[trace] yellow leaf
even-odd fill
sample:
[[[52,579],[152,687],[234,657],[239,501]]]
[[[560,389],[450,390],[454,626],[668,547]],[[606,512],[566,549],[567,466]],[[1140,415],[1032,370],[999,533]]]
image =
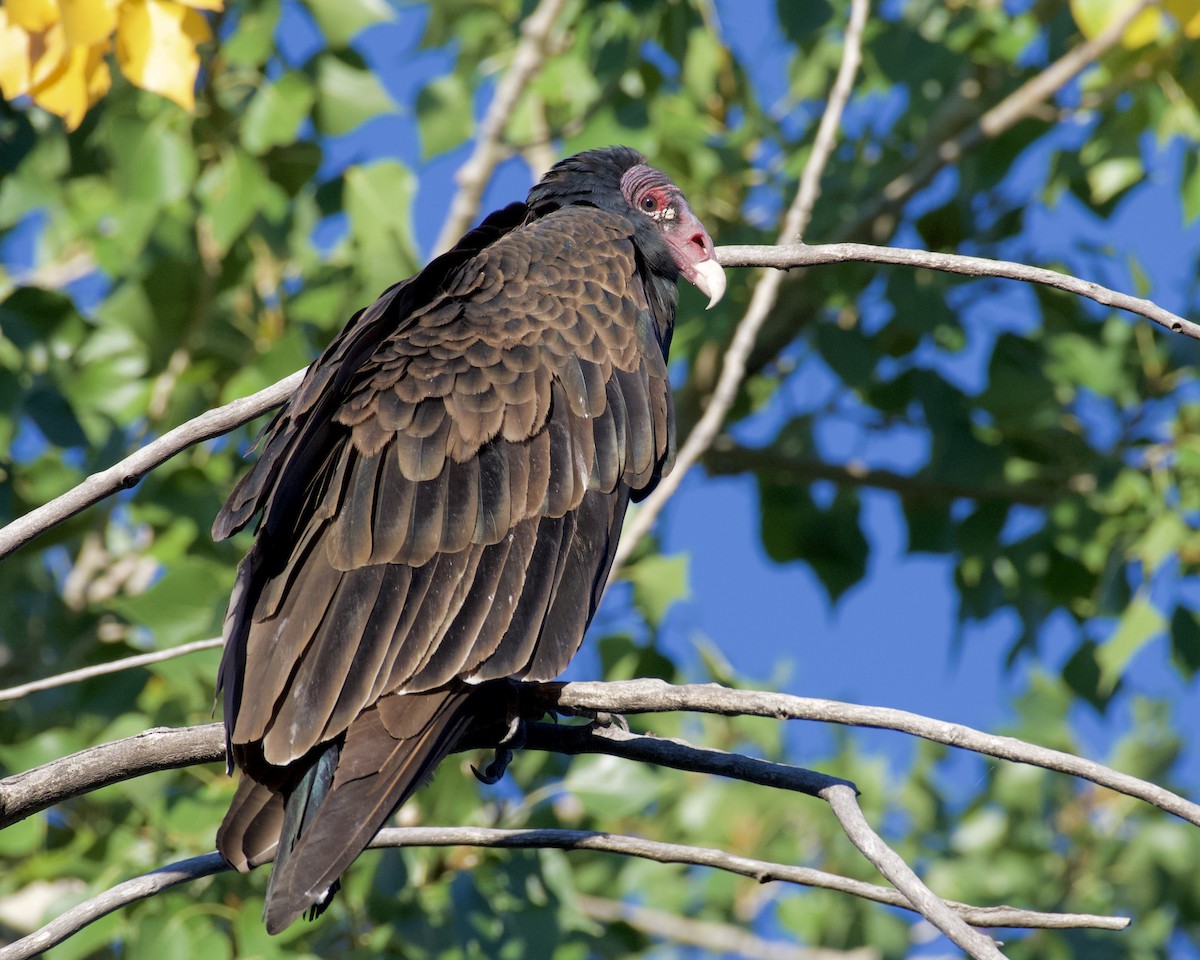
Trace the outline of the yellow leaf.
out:
[[[58,0],[67,43],[71,46],[86,46],[106,40],[112,33],[116,26],[116,7],[118,0]]]
[[[218,12],[224,9],[224,4],[223,0],[177,0],[180,4],[188,7]]]
[[[120,8],[117,37],[117,55],[122,72],[136,85],[169,98],[190,111],[194,106],[194,88],[199,62],[196,46],[212,37],[204,17],[194,10],[166,0],[127,0]]]
[[[1084,36],[1091,39],[1100,34],[1114,21],[1125,14],[1138,0],[1071,0],[1070,7],[1074,18]],[[1167,25],[1160,11],[1155,8],[1150,8],[1137,15],[1122,35],[1120,43],[1128,49],[1134,49],[1154,41],[1166,32]]]
[[[10,101],[16,97],[27,92],[30,84],[30,38],[27,32],[11,23],[6,9],[0,7],[0,95]]]
[[[63,118],[68,129],[73,130],[79,126],[88,108],[108,90],[111,83],[111,75],[104,57],[107,42],[87,47],[73,47],[69,55],[52,74],[30,91],[35,102],[44,109]]]
[[[1200,36],[1200,0],[1165,0],[1165,6],[1169,13],[1178,21],[1185,36],[1190,39],[1195,39]]]
[[[54,0],[6,0],[4,5],[11,23],[21,27],[31,33],[36,33],[47,29],[59,20],[58,9]]]
[[[32,36],[30,42],[31,51],[30,72],[30,93],[47,83],[52,76],[65,69],[67,54],[67,50],[61,24],[56,22],[50,29],[39,35]]]

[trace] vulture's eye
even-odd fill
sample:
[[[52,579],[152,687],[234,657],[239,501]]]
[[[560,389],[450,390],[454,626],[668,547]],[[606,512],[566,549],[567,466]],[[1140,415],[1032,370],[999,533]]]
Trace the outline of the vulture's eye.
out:
[[[652,195],[648,194],[641,199],[641,207],[646,212],[651,213],[657,210],[658,206],[658,200]]]

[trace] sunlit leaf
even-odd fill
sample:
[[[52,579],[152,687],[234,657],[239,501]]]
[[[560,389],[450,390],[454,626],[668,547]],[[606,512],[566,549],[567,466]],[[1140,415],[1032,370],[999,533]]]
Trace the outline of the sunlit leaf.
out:
[[[1074,18],[1082,33],[1090,39],[1100,34],[1111,24],[1137,4],[1137,0],[1071,0],[1070,7]],[[1122,35],[1121,42],[1126,48],[1133,49],[1148,44],[1163,34],[1166,24],[1159,10],[1151,7],[1138,15]]]
[[[375,116],[396,111],[396,105],[375,75],[368,70],[356,68],[338,57],[331,55],[324,55],[319,58],[317,66],[317,96],[316,119],[318,127],[324,134],[339,135],[349,132]]]
[[[308,6],[330,45],[334,49],[344,47],[360,32],[370,25],[394,20],[394,12],[385,0],[305,0]]]
[[[100,43],[111,35],[117,24],[116,4],[108,2],[97,2],[97,0],[57,0],[65,33],[66,42],[74,47]]]
[[[1131,603],[1119,620],[1114,634],[1096,649],[1096,658],[1100,668],[1100,686],[1102,690],[1111,691],[1133,657],[1155,636],[1165,628],[1166,622],[1162,614],[1143,598],[1138,598]]]
[[[78,127],[87,111],[111,86],[111,76],[101,46],[72,48],[58,69],[43,79],[36,78],[30,92],[37,104],[50,112],[62,117],[68,129],[74,129]]]
[[[625,570],[623,575],[633,583],[634,602],[652,624],[659,624],[671,606],[678,601],[686,599],[689,595],[688,578],[688,568],[689,558],[687,554],[677,554],[672,556],[655,555],[643,558]]]
[[[157,93],[190,110],[194,108],[194,88],[199,65],[198,44],[211,40],[211,33],[204,17],[195,10],[167,0],[142,0],[121,5],[117,36],[117,56],[122,72],[140,87]]]
[[[1164,4],[1169,13],[1180,23],[1184,35],[1190,39],[1200,38],[1200,0],[1165,0]]]
[[[448,74],[425,85],[418,94],[416,104],[423,156],[427,158],[439,155],[459,145],[471,135],[473,125],[471,91],[462,78],[455,74]]]
[[[249,103],[242,122],[242,143],[251,154],[261,155],[272,147],[293,142],[300,126],[308,115],[316,95],[310,82],[304,75],[297,72],[289,72],[261,87]]]

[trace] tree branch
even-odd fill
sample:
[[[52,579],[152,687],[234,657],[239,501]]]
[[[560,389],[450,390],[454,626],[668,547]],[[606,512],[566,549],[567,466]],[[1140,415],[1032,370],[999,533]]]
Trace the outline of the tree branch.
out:
[[[1079,295],[1104,305],[1128,311],[1150,320],[1173,333],[1179,333],[1194,339],[1200,339],[1200,325],[1168,311],[1149,300],[1118,292],[1093,282],[1080,279],[1068,274],[1015,262],[913,249],[854,243],[837,243],[814,245],[796,243],[788,245],[734,245],[717,248],[718,258],[722,265],[731,267],[769,265],[784,270],[796,267],[851,262],[893,264],[930,269],[974,277],[993,277],[1039,284]]]
[[[956,163],[964,155],[987,140],[996,138],[1026,117],[1032,116],[1039,107],[1079,73],[1117,45],[1129,26],[1147,7],[1157,4],[1159,0],[1141,0],[1132,4],[1101,33],[1069,51],[980,116],[976,122],[956,136],[940,144],[936,150],[924,152],[913,169],[889,182],[883,190],[878,201],[860,218],[860,222],[870,223],[890,206],[903,202],[931,181],[943,167]]]
[[[840,784],[824,790],[821,795],[829,804],[846,834],[860,851],[919,911],[924,917],[976,960],[1005,960],[994,941],[974,930],[941,899],[934,894],[899,855],[889,847],[867,822],[858,804],[856,791]]]
[[[522,38],[517,46],[511,63],[497,85],[493,98],[481,123],[473,152],[457,173],[458,189],[434,248],[435,255],[450,248],[471,225],[478,213],[483,192],[496,166],[506,156],[502,141],[505,128],[524,90],[545,59],[549,35],[565,4],[565,0],[541,0],[536,9],[521,25]]]
[[[588,917],[607,924],[619,922],[624,923],[654,939],[699,947],[709,952],[753,960],[882,960],[882,955],[874,948],[864,947],[847,951],[831,949],[799,946],[782,941],[764,939],[736,925],[697,919],[613,899],[576,893],[571,901]]]
[[[858,705],[778,693],[728,689],[716,684],[671,685],[659,680],[542,684],[539,688],[557,710],[627,714],[692,711],[730,716],[743,715],[803,720],[898,731],[954,747],[1072,775],[1146,802],[1200,827],[1200,806],[1156,784],[1116,771],[1102,764],[1011,737],[992,735],[969,727],[890,708]]]
[[[96,790],[108,785],[162,770],[175,769],[224,759],[224,736],[222,723],[179,728],[155,728],[134,736],[88,748],[66,757],[0,780],[0,830],[64,800]]]
[[[133,486],[149,471],[188,447],[202,441],[227,433],[284,402],[300,383],[306,371],[301,370],[256,393],[209,411],[170,431],[108,469],[92,475],[73,489],[0,528],[0,559],[10,554],[43,532],[75,515],[107,496]]]
[[[627,520],[615,553],[612,569],[619,570],[651,527],[668,499],[674,495],[685,475],[716,438],[737,396],[759,331],[776,304],[783,274],[767,272],[761,277],[725,354],[721,374],[704,412],[679,450],[672,470]],[[833,151],[843,111],[852,91],[855,76],[861,61],[862,36],[869,11],[869,0],[852,0],[850,16],[844,35],[842,60],[815,137],[812,151],[802,173],[796,197],[785,215],[779,238],[779,244],[798,242],[809,222],[819,191],[820,178]]]
[[[725,246],[716,248],[718,260],[725,266],[765,266],[784,270],[796,267],[846,262],[874,262],[926,268],[970,276],[1013,279],[1055,287],[1145,317],[1171,331],[1200,340],[1200,326],[1152,303],[1063,273],[1011,262],[909,249],[847,243],[814,245],[795,243],[778,246]],[[147,472],[193,444],[229,432],[284,402],[305,375],[302,369],[262,391],[214,409],[183,424],[108,469],[94,475],[66,493],[0,529],[0,560],[47,530],[117,491],[133,486]],[[649,528],[665,500],[678,486],[685,471],[712,444],[739,384],[730,373],[728,404],[721,410],[714,401],[705,412],[703,434],[699,422],[680,451],[675,468],[629,520],[616,555],[618,564],[626,560],[641,535]],[[735,355],[730,371],[743,367]],[[749,350],[753,336],[743,345]]]
[[[716,684],[671,685],[659,680],[523,684],[523,693],[546,710],[581,713],[606,712],[628,714],[689,711],[730,716],[741,715],[814,721],[895,731],[1001,759],[1036,766],[1085,779],[1119,793],[1141,800],[1200,827],[1200,806],[1161,787],[1090,760],[1009,737],[988,734],[969,727],[890,708],[858,705],[777,693],[728,689]],[[222,759],[224,755],[220,723],[176,729],[158,728],[130,738],[97,746],[0,781],[0,829],[61,801],[118,781],[152,772]]]
[[[894,216],[912,196],[929,183],[940,170],[961,158],[966,152],[1005,133],[1021,119],[1035,115],[1038,108],[1083,70],[1119,44],[1121,35],[1141,11],[1159,0],[1143,0],[1132,5],[1102,33],[1069,51],[984,113],[968,127],[942,141],[918,150],[913,167],[885,185],[872,203],[864,197],[859,216],[835,235],[838,241],[880,239],[890,235],[894,224]],[[794,339],[797,323],[808,319],[810,306],[798,297],[788,297],[785,317],[777,314],[746,363],[751,372],[758,370]],[[704,390],[706,385],[700,384],[693,389]]]
[[[169,660],[204,650],[223,647],[223,638],[212,638],[185,644],[173,648],[136,655],[67,672],[5,689],[0,690],[0,702],[15,700],[42,691],[79,682],[99,676],[106,675]]]
[[[409,827],[382,829],[369,846],[373,848],[472,846],[489,848],[586,850],[613,853],[661,862],[711,867],[764,882],[779,881],[843,892],[877,902],[912,910],[910,903],[895,890],[812,869],[749,859],[714,849],[654,841],[625,835],[562,829],[511,830],[471,827]],[[0,949],[0,960],[25,960],[49,949],[109,913],[177,886],[231,869],[218,854],[212,853],[177,862],[124,882],[72,908],[37,931]],[[1129,919],[1081,914],[1051,914],[1005,907],[981,908],[951,902],[953,910],[971,925],[1058,929],[1085,928],[1120,930],[1128,926]]]

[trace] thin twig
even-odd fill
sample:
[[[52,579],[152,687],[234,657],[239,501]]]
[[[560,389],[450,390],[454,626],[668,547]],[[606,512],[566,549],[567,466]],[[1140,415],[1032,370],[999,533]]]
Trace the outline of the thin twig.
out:
[[[603,923],[624,923],[657,940],[703,948],[705,952],[742,958],[746,960],[881,960],[882,954],[874,948],[862,947],[847,951],[826,948],[801,946],[783,941],[765,939],[735,924],[704,920],[608,898],[575,893],[570,901],[587,916]]]
[[[517,46],[511,63],[498,83],[493,98],[481,123],[473,152],[455,176],[459,188],[451,203],[449,212],[434,247],[435,254],[448,250],[469,227],[478,214],[483,192],[496,166],[504,158],[503,133],[523,92],[545,59],[549,35],[565,4],[565,0],[541,0],[536,9],[521,25],[521,39]]]
[[[784,270],[796,267],[852,262],[891,264],[930,269],[973,277],[991,277],[1016,280],[1047,286],[1082,296],[1104,305],[1124,310],[1150,320],[1171,332],[1200,340],[1200,325],[1170,312],[1147,299],[1135,297],[1068,274],[1015,262],[979,257],[857,243],[838,243],[811,245],[797,243],[789,245],[734,245],[717,248],[718,260],[725,266],[759,266],[765,264]]]
[[[1023,118],[1035,116],[1041,106],[1077,75],[1117,45],[1129,24],[1146,8],[1158,0],[1142,0],[1132,4],[1102,33],[1074,48],[1031,78],[999,103],[986,111],[962,132],[918,150],[913,166],[887,184],[871,203],[864,197],[856,218],[842,227],[833,238],[839,242],[867,239],[884,239],[892,233],[895,215],[911,197],[928,184],[939,171],[979,145],[1002,135]],[[798,315],[791,306],[768,327],[746,364],[754,373],[794,339],[797,323],[805,322],[810,314]],[[794,298],[799,305],[802,298]]]
[[[224,872],[232,868],[216,852],[180,861],[118,884],[72,908],[36,931],[0,948],[0,960],[28,960],[61,943],[87,926],[120,908],[150,897],[178,885]]]
[[[579,712],[596,711],[625,714],[687,711],[803,720],[899,731],[950,746],[1075,776],[1145,802],[1200,827],[1200,806],[1169,790],[1090,760],[1009,737],[988,734],[972,728],[890,708],[859,705],[776,693],[728,689],[715,684],[670,685],[656,679],[612,682],[578,682],[566,684],[525,684],[529,696],[554,709]],[[221,723],[175,729],[161,728],[92,748],[0,781],[0,829],[63,800],[112,783],[160,770],[219,760],[224,756]]]
[[[973,728],[891,708],[859,705],[779,693],[729,689],[716,684],[671,685],[657,679],[607,682],[580,682],[564,684],[555,690],[553,683],[540,686],[550,693],[555,709],[629,714],[686,711],[805,720],[898,731],[957,748],[1072,775],[1144,801],[1200,827],[1200,806],[1162,787],[1115,770],[1100,763],[1010,737],[988,734]]]
[[[1063,273],[1006,261],[864,244],[841,243],[816,245],[793,244],[778,246],[724,246],[716,248],[717,258],[725,266],[771,266],[779,270],[803,266],[848,262],[889,263],[975,276],[1014,279],[1050,286],[1137,314],[1173,332],[1200,340],[1200,326],[1153,303]],[[95,474],[71,490],[0,529],[0,560],[47,530],[110,495],[135,484],[142,475],[193,444],[234,429],[284,402],[305,375],[302,369],[262,391],[201,414],[104,471]],[[679,454],[675,469],[642,505],[639,513],[630,519],[617,554],[618,562],[624,559],[653,519],[647,512],[661,509],[662,490],[675,490],[687,464],[683,455],[703,454],[695,430]],[[711,420],[719,431],[721,418],[714,415]]]
[[[382,829],[369,846],[377,848],[469,846],[493,848],[587,850],[632,856],[664,863],[705,866],[748,877],[761,883],[779,881],[843,892],[888,905],[912,909],[907,900],[895,890],[809,868],[791,866],[737,856],[715,849],[653,841],[636,837],[589,831],[557,829],[510,830],[473,827],[407,827]],[[0,949],[0,960],[25,960],[67,939],[87,925],[120,908],[182,884],[231,869],[218,854],[212,853],[177,862],[124,882],[72,908],[36,932]],[[968,924],[983,926],[1060,929],[1085,928],[1120,930],[1128,926],[1128,918],[1078,914],[1055,914],[1004,907],[981,908],[951,902],[951,906]]]
[[[192,445],[228,432],[281,404],[301,382],[306,370],[300,370],[263,390],[209,411],[170,431],[108,469],[92,475],[68,492],[16,519],[0,530],[0,560],[37,536],[113,493],[132,487],[149,471]]]
[[[768,272],[762,275],[725,354],[720,377],[704,412],[678,452],[674,466],[626,523],[614,557],[613,569],[618,570],[628,559],[640,540],[651,528],[666,502],[675,493],[686,474],[717,436],[728,412],[736,399],[757,335],[776,303],[783,274]],[[844,39],[842,60],[814,140],[812,151],[802,173],[796,196],[785,215],[779,238],[781,244],[798,241],[807,227],[819,192],[820,179],[834,147],[843,111],[850,96],[861,59],[862,36],[869,11],[869,0],[853,0]]]
[[[975,960],[1005,960],[994,940],[974,930],[941,899],[929,889],[899,854],[892,850],[870,826],[858,805],[856,792],[840,784],[823,791],[822,796],[829,804],[846,834],[860,851],[919,911],[924,917]]]
[[[223,638],[212,638],[184,644],[171,649],[136,655],[67,672],[5,689],[0,690],[0,702],[20,699],[31,694],[105,675],[169,660],[204,650],[217,648],[223,645]]]
[[[564,725],[548,723],[531,723],[526,725],[525,748],[572,755],[598,753],[685,771],[719,775],[763,786],[792,791],[816,798],[823,797],[823,791],[836,784],[856,790],[852,783],[840,778],[788,764],[777,763],[705,747],[698,747],[682,740],[629,732],[616,725]]]
[[[889,182],[883,190],[876,206],[869,209],[861,219],[869,223],[887,206],[904,200],[930,182],[935,174],[944,167],[955,163],[964,155],[985,141],[995,138],[1035,111],[1075,76],[1117,45],[1129,26],[1146,8],[1159,0],[1141,0],[1130,5],[1100,34],[1069,51],[980,116],[978,120],[960,134],[944,142],[936,149],[924,153],[913,169]]]

